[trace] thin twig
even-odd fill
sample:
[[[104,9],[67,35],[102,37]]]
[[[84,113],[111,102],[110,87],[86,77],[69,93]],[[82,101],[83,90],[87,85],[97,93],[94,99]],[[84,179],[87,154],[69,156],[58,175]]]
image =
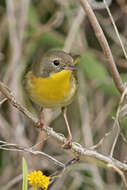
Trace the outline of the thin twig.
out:
[[[119,123],[117,117],[114,122],[114,124],[113,128],[116,128],[116,125],[118,129],[117,130],[117,134],[116,132],[115,138],[112,145],[110,153],[110,156],[113,157],[114,150],[119,136],[120,132],[120,128]]]
[[[120,175],[126,189],[127,189],[127,183],[126,178],[123,171],[122,171],[118,168],[113,165],[110,165],[109,163],[108,167],[112,168]]]
[[[9,65],[5,74],[4,78],[4,82],[6,83],[10,82],[11,77],[13,76],[12,74],[13,72],[16,68],[19,62],[21,54],[21,47],[19,46],[20,42],[18,37],[17,26],[17,20],[15,16],[15,9],[14,2],[11,0],[7,1],[6,0],[7,6],[7,13],[8,23],[9,37],[11,48],[11,58],[9,64]]]
[[[125,143],[126,146],[127,144],[127,140],[123,133],[121,132],[120,134],[124,143]]]
[[[96,10],[105,9],[105,4],[102,2],[94,0],[88,0],[88,1],[90,4],[92,8],[92,9]],[[109,7],[112,2],[112,0],[107,0],[107,4]]]
[[[99,148],[103,143],[106,138],[113,132],[114,128],[112,128],[109,132],[105,133],[105,134],[99,141],[99,142],[91,147],[89,148],[93,150]]]
[[[103,16],[98,13],[96,13],[98,20],[103,27],[103,28],[106,33],[107,35],[108,33],[108,35],[115,43],[116,44],[121,47],[120,41],[119,40],[117,36],[118,35],[114,35],[114,31],[113,26],[112,28],[110,24],[111,20],[110,22],[106,20],[105,19]],[[126,52],[127,49],[127,40],[125,36],[121,34],[119,34],[121,40],[125,49]],[[120,49],[119,50],[121,53]],[[118,51],[117,54],[118,56]]]
[[[110,18],[115,31],[121,45],[125,58],[126,60],[127,58],[127,54],[123,43],[121,39],[117,28],[111,13],[106,1],[104,0],[103,0],[108,13]]]
[[[85,87],[83,75],[82,73],[79,73],[78,77],[79,81],[79,93],[78,97],[79,109],[81,117],[81,121],[82,125],[81,125],[83,140],[87,148],[88,147],[89,147],[93,145],[93,142],[92,129],[90,125],[90,120],[89,105],[88,107],[87,102],[85,96]],[[91,166],[90,164],[89,169],[93,176],[94,185],[95,184],[97,188],[104,189],[104,187],[101,175],[100,176],[99,170],[97,166]]]
[[[70,52],[72,45],[79,30],[80,26],[83,21],[85,15],[83,10],[81,7],[78,13],[78,14],[74,20],[74,22],[72,24],[69,32],[64,45],[64,51],[69,52]]]
[[[58,178],[62,176],[64,175],[62,174],[69,173],[67,172],[71,171],[72,167],[75,167],[73,166],[77,163],[78,159],[75,159],[75,158],[71,160],[64,164],[64,167],[60,167],[57,171],[52,174],[51,175],[52,180],[53,179]]]
[[[108,62],[109,68],[111,73],[116,86],[120,93],[122,93],[124,90],[124,85],[121,79],[115,64],[110,48],[107,41],[101,28],[94,13],[87,0],[80,0],[80,2],[84,10],[88,16],[88,17],[95,32],[95,34],[100,44],[107,59],[107,64]]]
[[[7,99],[7,98],[3,98],[0,102],[0,107]]]
[[[111,148],[110,155],[112,158],[115,147],[118,137],[119,136],[121,131],[120,128],[119,121],[118,120],[120,111],[121,105],[124,99],[126,92],[126,88],[122,95],[120,99],[120,101],[117,109],[116,116],[114,122],[113,127],[109,132],[105,134],[103,138],[101,139],[100,140],[98,143],[91,147],[89,148],[92,149],[96,149],[100,146],[101,146],[105,139],[107,137],[111,134],[116,127],[117,125],[118,129],[117,132],[115,136],[115,138],[113,144]]]
[[[112,157],[114,152],[115,147],[118,137],[120,134],[121,128],[120,130],[119,120],[118,122],[121,107],[122,103],[124,100],[125,96],[127,93],[127,88],[125,88],[125,89],[121,96],[119,104],[117,110],[115,119],[113,127],[114,129],[117,125],[118,128],[117,133],[115,138],[110,152],[110,156]]]
[[[28,110],[21,105],[21,104],[17,102],[12,92],[10,92],[10,91],[6,85],[3,84],[5,83],[0,82],[0,90],[4,95],[11,103],[11,104],[19,110],[25,115],[32,121],[36,123],[37,125],[38,119],[37,118],[33,116],[29,111],[28,113]]]
[[[51,156],[43,152],[33,150],[30,146],[29,148],[18,145],[13,143],[9,143],[4,141],[0,141],[0,149],[14,151],[20,151],[27,152],[31,153],[35,155],[40,155],[49,159],[59,166],[62,167],[64,167],[64,164],[60,162]]]

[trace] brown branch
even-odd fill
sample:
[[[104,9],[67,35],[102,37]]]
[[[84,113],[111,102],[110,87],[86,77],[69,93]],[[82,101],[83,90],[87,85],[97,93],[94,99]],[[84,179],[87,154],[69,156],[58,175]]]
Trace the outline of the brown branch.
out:
[[[108,168],[108,165],[112,165],[122,171],[127,171],[127,164],[125,164],[115,159],[108,156],[106,156],[97,152],[93,150],[90,150],[86,148],[84,148],[79,144],[75,142],[72,142],[72,148],[68,151],[72,151],[73,154],[75,152],[80,155],[80,160],[83,161],[91,162],[95,164],[102,166],[100,167],[104,167]],[[38,119],[34,116],[28,111],[19,103],[17,101],[14,96],[13,96],[11,91],[1,82],[0,83],[0,90],[5,97],[10,101],[10,103],[20,111],[31,120],[32,120],[34,124],[36,124],[38,123]],[[66,138],[64,136],[57,133],[51,128],[47,126],[44,126],[43,128],[46,133],[47,131],[47,134],[55,139],[60,143],[62,143],[62,144],[66,142]]]
[[[30,112],[19,103],[18,103],[13,94],[8,88],[5,84],[4,86],[4,83],[0,82],[0,90],[5,97],[11,102],[11,104],[24,114],[26,116],[36,124],[37,124],[38,120],[37,118],[33,116]]]
[[[101,28],[94,13],[87,0],[80,0],[80,2],[84,10],[88,17],[95,32],[95,34],[100,44],[100,45],[102,48],[107,60],[107,62],[109,66],[110,71],[116,86],[120,93],[122,93],[124,90],[124,85],[121,79],[118,71],[115,64],[110,48],[107,41]]]

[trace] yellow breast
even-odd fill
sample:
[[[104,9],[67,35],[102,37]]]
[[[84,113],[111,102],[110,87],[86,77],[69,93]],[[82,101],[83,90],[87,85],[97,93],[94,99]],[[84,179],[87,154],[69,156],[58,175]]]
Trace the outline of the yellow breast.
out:
[[[77,88],[76,81],[72,74],[72,71],[63,70],[63,71],[56,73],[50,75],[50,77],[44,78],[39,78],[35,77],[31,71],[29,72],[28,73],[26,77],[26,89],[32,101],[41,106],[49,108],[56,107],[60,107],[65,106],[71,103],[72,100]]]

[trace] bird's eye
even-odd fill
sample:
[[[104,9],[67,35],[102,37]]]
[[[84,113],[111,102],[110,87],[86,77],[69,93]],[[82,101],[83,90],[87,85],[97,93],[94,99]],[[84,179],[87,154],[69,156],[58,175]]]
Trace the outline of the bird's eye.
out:
[[[53,63],[56,67],[57,66],[61,63],[57,60],[54,60]]]

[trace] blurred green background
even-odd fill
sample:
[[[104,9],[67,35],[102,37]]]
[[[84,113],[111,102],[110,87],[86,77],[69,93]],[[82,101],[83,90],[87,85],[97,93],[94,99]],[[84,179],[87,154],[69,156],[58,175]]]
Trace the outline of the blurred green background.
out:
[[[0,0],[0,80],[4,82],[14,93],[18,101],[22,103],[26,108],[34,114],[39,117],[39,108],[34,105],[26,96],[23,87],[23,80],[24,74],[29,66],[36,60],[40,58],[47,51],[53,49],[62,49],[73,55],[82,55],[78,65],[78,74],[79,88],[78,93],[74,101],[68,108],[68,118],[73,136],[73,140],[80,143],[84,146],[89,147],[96,143],[108,132],[113,128],[113,121],[112,117],[115,116],[116,110],[119,103],[120,95],[115,86],[108,68],[105,57],[97,40],[94,32],[89,22],[88,18],[81,9],[79,1],[73,0],[17,0]],[[43,151],[64,163],[74,156],[62,150],[61,146],[53,139],[44,133],[39,131],[34,128],[32,123],[14,108],[6,100],[0,107],[0,139],[9,143],[15,143],[27,147],[33,147],[33,149]],[[121,179],[114,171],[101,168],[85,163],[80,163],[71,171],[60,178],[50,186],[49,190],[54,190],[59,189],[64,190],[68,189],[72,190],[115,189],[113,190],[121,189],[122,185]],[[14,190],[21,189],[21,169],[22,157],[24,156],[28,164],[29,170],[42,170],[45,174],[49,175],[57,170],[57,166],[48,159],[37,156],[24,152],[0,150],[0,189],[8,190]],[[123,81],[126,81],[126,77],[127,63],[124,57],[123,52],[111,23],[110,19],[105,9],[95,9],[95,14],[106,36],[119,71]],[[127,49],[127,2],[123,0],[113,0],[110,6],[111,12],[126,49]],[[45,113],[46,122],[57,132],[67,135],[67,132],[64,120],[58,110],[52,111],[46,110]],[[121,137],[119,137],[114,153],[114,157],[122,162],[126,161],[127,154],[126,147]],[[98,151],[104,154],[109,155],[115,132],[113,131],[103,142]],[[126,118],[121,120],[121,128],[126,138],[127,133]],[[0,99],[4,97],[1,94]]]

